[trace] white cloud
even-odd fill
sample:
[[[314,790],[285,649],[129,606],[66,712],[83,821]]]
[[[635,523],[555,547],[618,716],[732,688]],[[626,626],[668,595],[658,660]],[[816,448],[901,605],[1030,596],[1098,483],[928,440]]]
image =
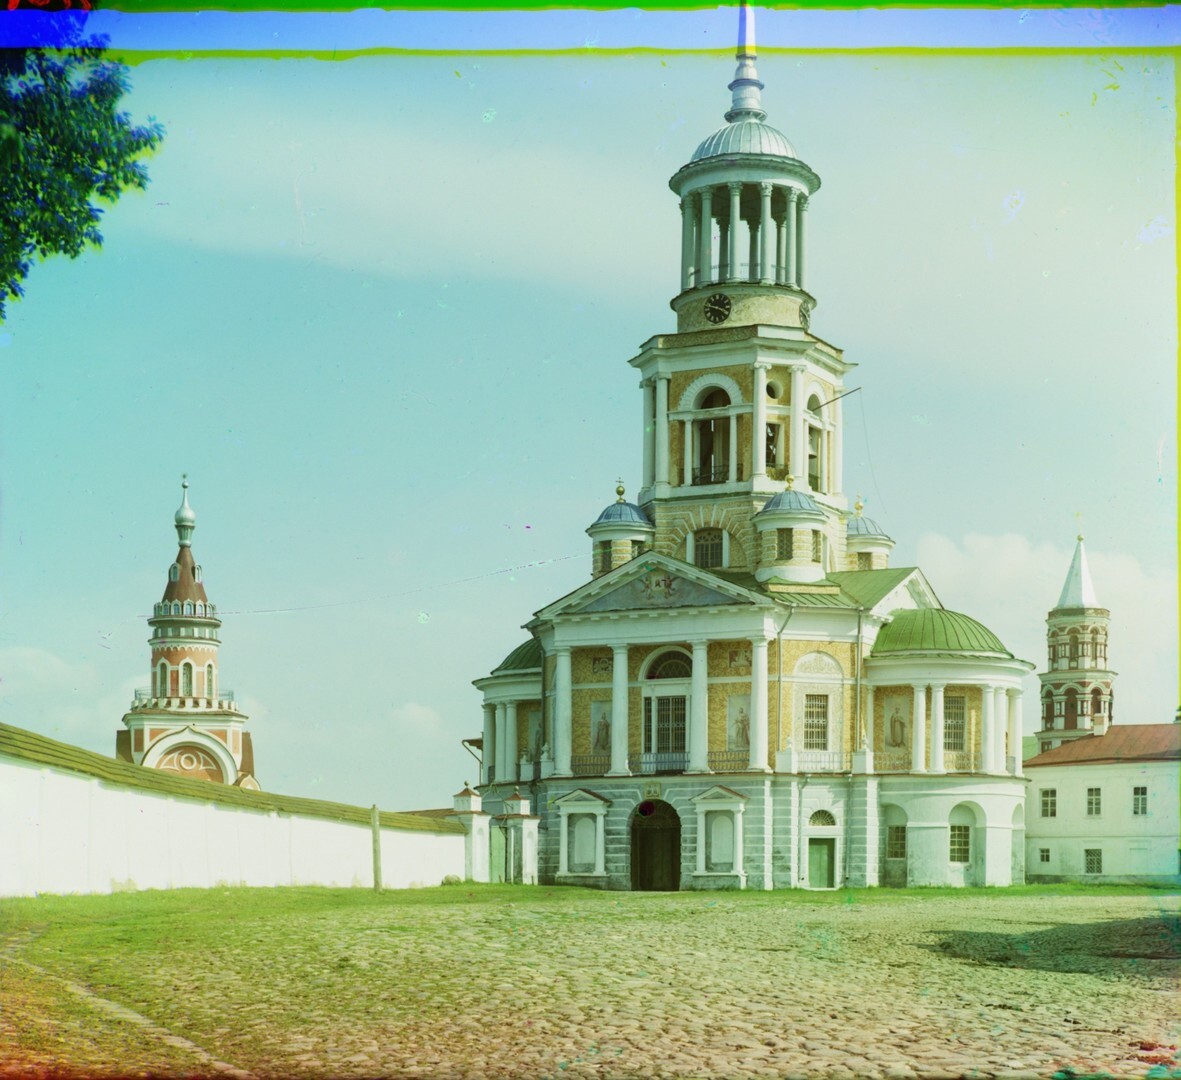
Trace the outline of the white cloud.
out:
[[[1035,545],[1024,535],[1012,533],[995,536],[968,533],[960,542],[942,534],[926,533],[918,541],[919,562],[944,606],[974,617],[996,633],[1013,653],[1045,670],[1045,616],[1057,601],[1074,550],[1045,543]],[[1118,675],[1114,686],[1116,722],[1138,723],[1171,721],[1177,705],[1177,642],[1174,609],[1177,582],[1171,573],[1147,571],[1135,557],[1087,549],[1087,555],[1097,597],[1111,612],[1109,662]],[[1037,681],[1031,676],[1026,683],[1027,695],[1036,692]],[[1036,711],[1027,707],[1027,730],[1036,721]]]

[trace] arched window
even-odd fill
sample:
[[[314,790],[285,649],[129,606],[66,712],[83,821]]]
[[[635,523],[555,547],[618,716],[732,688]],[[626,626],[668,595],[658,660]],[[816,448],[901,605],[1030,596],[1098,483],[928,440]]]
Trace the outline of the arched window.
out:
[[[205,612],[205,606],[203,602],[197,602],[196,607],[196,615],[200,616],[204,616]]]
[[[722,568],[725,564],[725,541],[723,529],[698,529],[694,534],[694,564],[703,568]]]
[[[1069,636],[1069,651],[1070,667],[1076,668],[1079,654],[1079,640],[1077,631],[1071,630]]]
[[[809,825],[822,827],[831,826],[835,826],[836,822],[833,814],[826,810],[818,810],[811,815],[809,819]]]
[[[180,569],[178,564],[174,563],[169,567],[169,578],[170,582],[178,582],[179,580]]]
[[[1050,730],[1053,726],[1054,708],[1054,701],[1052,691],[1047,687],[1043,694],[1043,727]]]
[[[1102,691],[1098,688],[1093,688],[1091,696],[1091,710],[1093,719],[1102,715]]]
[[[188,615],[192,615],[194,612],[193,603],[190,601],[185,601],[183,608],[183,614]]]
[[[211,700],[215,698],[214,671],[214,667],[212,663],[208,663],[205,668],[205,680],[204,689],[205,697]]]
[[[193,694],[193,664],[186,662],[182,665],[181,672],[181,696],[190,698]]]
[[[681,652],[669,651],[657,657],[646,671],[646,679],[655,685],[645,687],[643,698],[642,771],[651,772],[683,769],[686,762],[686,723],[689,682],[692,672],[692,661]]]
[[[156,679],[156,696],[161,697],[165,697],[169,696],[168,690],[169,674],[169,667],[166,661],[160,661],[157,668]]]
[[[1070,730],[1077,729],[1078,725],[1078,692],[1073,688],[1068,688],[1065,693],[1065,720],[1064,725],[1065,729]]]
[[[693,465],[692,484],[713,484],[726,482],[729,478],[730,434],[731,417],[724,415],[695,420],[692,425],[694,443],[692,459]],[[729,395],[721,388],[713,388],[705,393],[696,407],[701,410],[723,409],[731,404]]]
[[[171,613],[174,615],[179,615],[181,612],[181,606],[179,601],[173,601],[171,607]]]

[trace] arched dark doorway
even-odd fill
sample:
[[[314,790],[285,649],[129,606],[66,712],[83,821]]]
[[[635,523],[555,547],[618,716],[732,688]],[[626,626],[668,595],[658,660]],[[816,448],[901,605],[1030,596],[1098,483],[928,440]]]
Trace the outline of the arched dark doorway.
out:
[[[672,806],[661,800],[644,800],[637,808],[632,818],[631,833],[631,888],[640,891],[677,891],[680,883],[681,835],[680,819]]]

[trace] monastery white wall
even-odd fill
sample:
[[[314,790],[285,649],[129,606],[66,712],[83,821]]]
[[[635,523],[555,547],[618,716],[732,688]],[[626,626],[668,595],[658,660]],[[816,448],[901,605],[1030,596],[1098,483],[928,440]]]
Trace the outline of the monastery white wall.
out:
[[[264,810],[260,811],[119,786],[79,774],[0,756],[0,897],[44,893],[106,893],[123,889],[288,885],[373,886],[373,834],[367,825]],[[388,888],[439,884],[446,875],[465,876],[464,835],[381,828],[382,884]]]

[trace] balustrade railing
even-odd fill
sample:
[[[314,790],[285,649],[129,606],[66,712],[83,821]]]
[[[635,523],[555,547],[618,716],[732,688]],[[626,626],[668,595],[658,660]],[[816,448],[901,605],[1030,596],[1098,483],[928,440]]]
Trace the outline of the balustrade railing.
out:
[[[906,772],[911,770],[912,759],[910,752],[890,752],[874,753],[874,769],[878,772]]]
[[[852,766],[852,757],[851,753],[839,751],[814,751],[806,750],[799,752],[797,760],[797,770],[803,772],[839,772],[850,771]]]
[[[725,483],[729,480],[729,465],[724,463],[720,465],[692,469],[692,485],[711,485]]]
[[[710,751],[708,755],[708,762],[709,768],[715,771],[747,771],[749,767],[749,752],[745,750],[737,751]]]
[[[610,767],[610,756],[606,754],[593,754],[589,755],[575,755],[571,757],[571,771],[574,776],[600,776],[605,774]]]
[[[633,769],[638,773],[647,774],[684,771],[688,761],[688,755],[684,752],[667,752],[663,753],[640,753],[638,762],[633,764]]]

